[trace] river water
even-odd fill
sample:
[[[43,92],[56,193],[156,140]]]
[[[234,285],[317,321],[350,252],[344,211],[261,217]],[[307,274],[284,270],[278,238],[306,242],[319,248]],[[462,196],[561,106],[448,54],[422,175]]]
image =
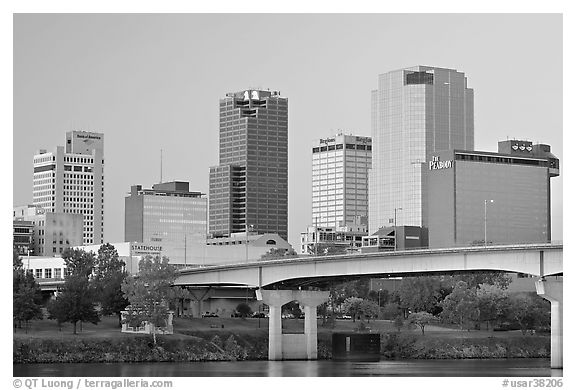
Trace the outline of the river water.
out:
[[[15,377],[141,377],[218,377],[265,376],[278,377],[306,376],[315,377],[358,376],[402,376],[411,377],[415,376],[434,377],[442,376],[459,377],[479,376],[514,377],[539,377],[562,376],[562,370],[551,370],[549,359],[468,359],[450,360],[382,360],[378,362],[346,362],[326,360],[312,361],[261,361],[215,362],[157,363],[101,363],[19,364],[13,366]]]

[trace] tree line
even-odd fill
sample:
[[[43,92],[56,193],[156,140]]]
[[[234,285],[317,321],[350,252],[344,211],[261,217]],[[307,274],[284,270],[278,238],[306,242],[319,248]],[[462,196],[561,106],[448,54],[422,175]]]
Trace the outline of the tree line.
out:
[[[176,277],[176,270],[169,262],[168,258],[164,258],[147,256],[140,261],[138,275],[132,276],[125,271],[125,262],[120,259],[114,246],[110,244],[102,244],[96,253],[75,249],[67,249],[61,254],[65,264],[64,284],[57,293],[55,299],[49,300],[45,306],[49,319],[55,319],[58,324],[69,323],[73,324],[73,333],[77,334],[77,325],[86,322],[97,324],[104,315],[117,315],[119,325],[124,321],[131,326],[139,326],[145,322],[151,323],[155,343],[155,332],[157,327],[165,325],[168,310],[176,301],[189,298],[187,290],[171,286]],[[13,252],[13,318],[15,328],[21,328],[23,323],[27,331],[30,320],[44,319],[42,294],[31,270],[25,270],[18,254]],[[128,308],[126,318],[122,320],[122,312]]]
[[[403,278],[395,291],[391,292],[387,290],[374,291],[369,288],[369,278],[332,285],[329,302],[319,309],[325,319],[327,315],[348,314],[354,321],[375,318],[392,320],[399,330],[407,323],[417,325],[423,332],[427,324],[436,323],[451,324],[467,330],[484,328],[489,329],[520,329],[524,333],[536,329],[549,329],[550,321],[550,306],[548,302],[534,293],[512,293],[507,289],[512,280],[507,274],[498,272],[486,272],[473,274],[450,276],[424,276]]]

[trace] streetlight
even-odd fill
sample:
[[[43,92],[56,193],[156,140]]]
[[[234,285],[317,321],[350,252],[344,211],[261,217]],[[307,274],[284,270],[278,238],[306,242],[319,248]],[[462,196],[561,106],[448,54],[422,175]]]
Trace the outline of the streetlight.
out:
[[[401,211],[403,209],[401,208],[394,208],[394,251],[398,250],[397,249],[397,211]]]
[[[485,199],[484,202],[484,246],[487,246],[487,204],[488,202],[492,203],[495,201],[492,199],[489,200]]]
[[[378,313],[378,319],[380,319],[381,307],[380,294],[382,290],[382,289],[381,287],[378,291],[378,308],[379,306]]]
[[[251,229],[255,226],[253,225],[248,225],[246,222],[245,227],[246,238],[245,245],[246,259],[246,263],[248,263],[248,237],[249,229],[251,232]]]

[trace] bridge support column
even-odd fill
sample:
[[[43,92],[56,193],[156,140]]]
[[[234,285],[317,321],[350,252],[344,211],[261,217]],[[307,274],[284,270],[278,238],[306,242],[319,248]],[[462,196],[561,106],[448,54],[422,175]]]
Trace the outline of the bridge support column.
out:
[[[292,296],[292,291],[288,290],[261,290],[262,294],[262,301],[269,306],[269,360],[282,360],[283,356],[282,345],[282,321],[281,317],[282,305],[283,305],[294,300]]]
[[[555,280],[547,279],[541,279],[536,282],[536,286],[537,294],[550,301],[551,305],[551,368],[555,369],[559,369],[563,368],[563,327],[562,323],[563,319],[563,298],[562,287],[563,283],[562,279]]]
[[[262,301],[269,306],[269,360],[282,360],[286,358],[287,354],[283,347],[283,341],[281,311],[282,305],[292,301],[297,301],[304,306],[305,320],[305,325],[304,334],[305,342],[300,347],[292,345],[288,358],[293,358],[313,360],[317,358],[317,306],[329,299],[329,291],[303,291],[281,290],[260,290]]]
[[[298,302],[304,305],[305,322],[304,331],[306,338],[306,353],[308,361],[317,359],[317,306],[321,304],[329,299],[329,291],[296,291],[298,298]]]

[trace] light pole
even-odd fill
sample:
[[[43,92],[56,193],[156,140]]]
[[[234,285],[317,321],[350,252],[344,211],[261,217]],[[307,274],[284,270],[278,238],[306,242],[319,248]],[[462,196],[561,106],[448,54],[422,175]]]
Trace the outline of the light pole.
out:
[[[380,319],[381,309],[381,307],[380,294],[382,290],[381,287],[378,291],[378,319]]]
[[[246,263],[248,263],[248,236],[249,230],[253,228],[254,225],[248,225],[246,222],[245,227],[246,238],[245,245]]]
[[[397,211],[401,211],[403,209],[401,208],[394,208],[394,251],[398,250],[397,249]]]
[[[484,202],[484,246],[487,246],[487,204],[488,202],[492,203],[495,201],[491,199],[489,200],[485,199]]]

